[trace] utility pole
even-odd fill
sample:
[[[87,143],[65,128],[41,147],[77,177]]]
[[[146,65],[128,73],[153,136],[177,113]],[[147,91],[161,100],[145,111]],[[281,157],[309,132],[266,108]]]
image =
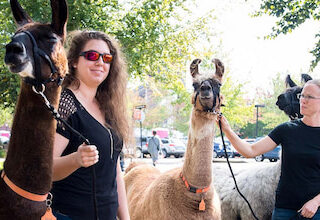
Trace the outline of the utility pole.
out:
[[[139,105],[134,107],[136,111],[136,114],[134,114],[134,119],[139,121],[140,125],[140,148],[142,152],[142,121],[144,120],[144,116],[145,118],[143,111],[142,113],[142,109],[146,108],[146,105]],[[143,155],[141,152],[141,157],[142,159]]]
[[[255,136],[257,139],[258,135],[258,125],[259,111],[259,107],[265,107],[265,105],[263,104],[257,104],[255,105],[256,109],[256,125]]]

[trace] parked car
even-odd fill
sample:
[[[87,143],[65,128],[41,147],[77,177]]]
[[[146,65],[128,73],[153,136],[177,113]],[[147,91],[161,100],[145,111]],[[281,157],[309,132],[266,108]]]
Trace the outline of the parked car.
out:
[[[232,149],[233,148],[235,158],[236,157],[245,157],[243,156],[231,145]],[[253,138],[244,138],[246,139],[242,139],[245,141],[249,143],[250,143],[250,144],[255,142],[255,139]]]
[[[136,151],[135,153],[136,157],[141,157],[142,155],[143,159],[146,155],[150,155],[150,153],[148,151],[147,145],[148,141],[151,137],[149,136],[147,137],[141,137],[143,138],[137,137],[136,140]],[[142,148],[141,146],[142,144]]]
[[[177,139],[161,139],[162,144],[161,148],[162,152],[164,158],[170,157],[172,155],[177,158],[185,156],[184,155],[186,150],[186,146],[185,145],[181,140]]]
[[[244,138],[246,139],[242,139],[251,144],[252,143],[256,142],[257,140],[253,138]]]
[[[9,139],[8,137],[4,136],[0,136],[0,148],[4,149],[8,149]]]
[[[275,162],[280,159],[281,151],[281,147],[279,144],[277,147],[272,150],[261,155],[255,157],[255,159],[257,162],[261,162],[265,159],[269,159],[270,162]],[[255,142],[261,139],[263,137],[258,137],[260,138],[257,138]]]
[[[161,141],[161,150],[164,158],[171,157],[169,156],[174,155],[176,158],[183,157],[185,153],[186,149],[185,143],[184,145],[183,142],[177,139],[170,139],[162,138]],[[147,137],[143,137],[142,140],[142,149],[140,145],[138,145],[137,144],[136,151],[136,156],[139,157],[145,157],[150,154],[148,150],[148,140],[152,137],[150,136]],[[140,140],[139,143],[140,144]]]
[[[220,158],[225,157],[225,153],[224,148],[222,142],[221,142],[218,140],[214,142],[213,151],[213,158]],[[234,153],[230,143],[228,140],[225,140],[227,156],[230,158],[232,158],[234,157]]]

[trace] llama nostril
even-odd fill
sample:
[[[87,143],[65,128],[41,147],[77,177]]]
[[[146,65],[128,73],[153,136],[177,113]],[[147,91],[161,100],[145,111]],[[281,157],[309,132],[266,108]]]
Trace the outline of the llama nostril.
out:
[[[6,53],[21,54],[23,54],[25,52],[24,47],[21,43],[17,42],[12,42],[6,45]]]

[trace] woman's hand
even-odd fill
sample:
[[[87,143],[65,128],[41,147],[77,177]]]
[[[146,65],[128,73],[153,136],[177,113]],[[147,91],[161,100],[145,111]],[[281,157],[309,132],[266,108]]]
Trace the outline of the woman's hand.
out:
[[[77,165],[78,163],[80,167],[88,167],[98,162],[99,160],[99,154],[97,150],[95,145],[89,145],[83,144],[79,146],[76,155],[76,159]]]
[[[223,131],[223,132],[228,133],[231,131],[231,128],[226,118],[222,115],[218,115],[217,119],[216,117],[216,122],[219,127],[219,121],[221,121],[221,127]]]
[[[310,200],[306,203],[303,206],[298,212],[300,212],[300,215],[306,218],[312,218],[315,214],[317,211],[319,206],[319,202],[314,198],[315,199]]]

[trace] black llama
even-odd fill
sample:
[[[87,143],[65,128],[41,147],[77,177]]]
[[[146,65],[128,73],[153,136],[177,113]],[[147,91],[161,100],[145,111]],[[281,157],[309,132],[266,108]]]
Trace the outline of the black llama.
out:
[[[279,108],[279,109],[283,111],[288,115],[291,120],[299,118],[302,118],[302,115],[300,113],[300,108],[299,101],[296,94],[300,94],[303,88],[302,86],[297,86],[297,84],[291,79],[290,75],[287,75],[285,82],[287,88],[285,92],[279,95],[276,104]],[[308,81],[312,79],[308,74],[301,74],[301,82],[303,85]]]

